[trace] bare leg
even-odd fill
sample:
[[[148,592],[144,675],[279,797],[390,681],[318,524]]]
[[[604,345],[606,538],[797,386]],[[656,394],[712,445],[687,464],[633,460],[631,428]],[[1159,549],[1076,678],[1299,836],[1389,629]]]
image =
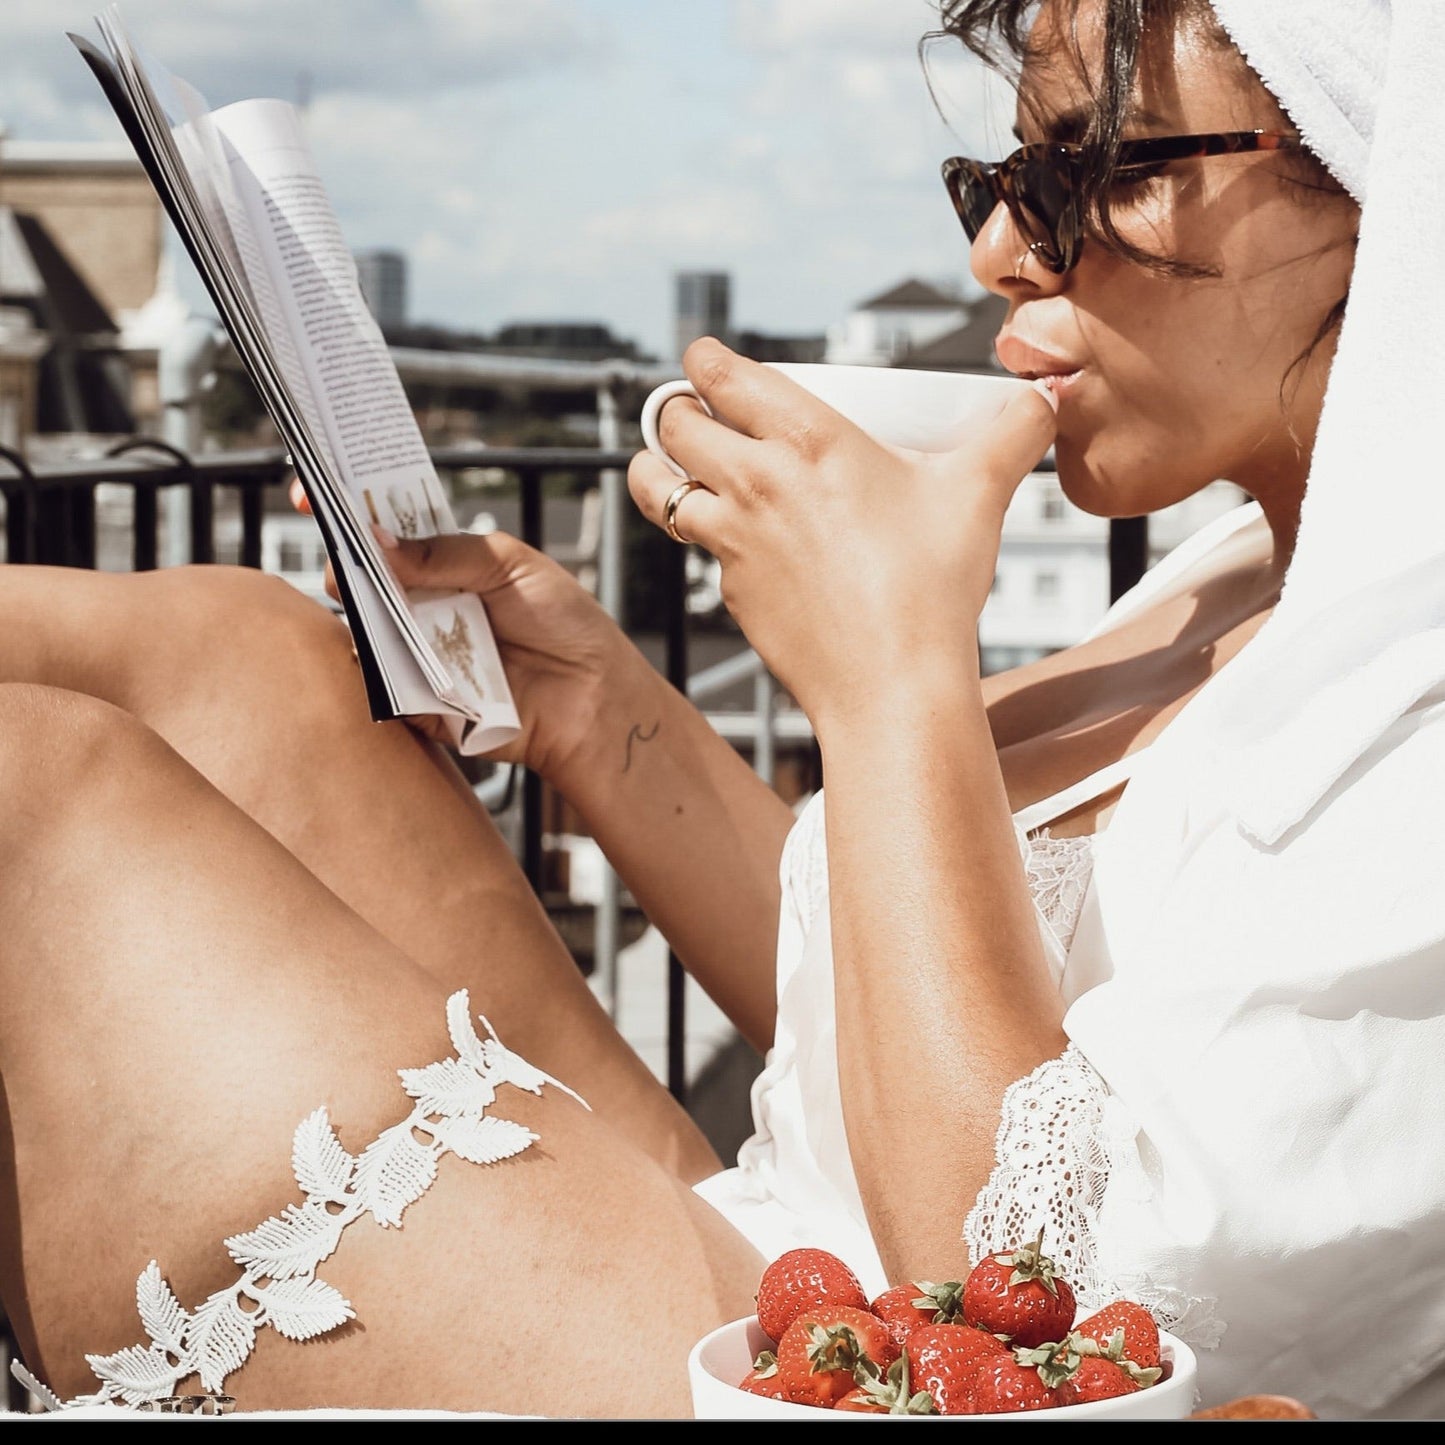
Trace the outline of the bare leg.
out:
[[[704,1137],[621,1038],[590,991],[488,817],[443,751],[401,724],[372,724],[346,631],[328,612],[277,579],[237,568],[196,567],[120,576],[8,565],[0,571],[0,679],[70,689],[112,702],[145,722],[374,928],[439,980],[447,992],[466,985],[510,1044],[549,1073],[563,1074],[637,1144],[691,1183],[720,1167]]]
[[[134,1277],[154,1257],[186,1306],[237,1278],[220,1242],[299,1198],[288,1164],[291,1130],[324,1102],[348,1151],[357,1152],[410,1109],[393,1071],[445,1057],[444,988],[355,914],[131,715],[77,694],[13,684],[0,688],[0,1060],[11,1137],[0,1194],[0,1290],[28,1362],[66,1396],[91,1385],[82,1355],[138,1343]],[[704,1330],[747,1311],[762,1261],[687,1185],[610,1124],[552,1090],[539,1099],[506,1089],[497,1107],[536,1130],[542,1141],[521,1157],[486,1169],[444,1157],[438,1180],[395,1231],[358,1220],[321,1272],[358,1309],[358,1324],[299,1347],[264,1329],[252,1360],[227,1383],[242,1409],[324,1404],[490,1408],[537,1414],[686,1415],[685,1349]],[[472,995],[477,1010],[493,1013],[485,986]],[[544,1390],[553,1366],[566,1393]]]

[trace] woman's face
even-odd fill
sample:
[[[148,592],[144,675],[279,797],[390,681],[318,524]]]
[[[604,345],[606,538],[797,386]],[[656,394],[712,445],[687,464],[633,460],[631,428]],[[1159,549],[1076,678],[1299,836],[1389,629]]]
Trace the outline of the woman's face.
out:
[[[995,347],[1009,370],[1032,375],[1063,372],[1056,458],[1062,488],[1078,506],[1102,516],[1136,515],[1177,502],[1217,478],[1229,478],[1256,497],[1302,491],[1334,338],[1323,341],[1307,363],[1290,370],[1348,286],[1359,212],[1348,197],[1299,185],[1299,162],[1267,152],[1177,161],[1155,181],[1114,192],[1114,224],[1128,241],[1154,254],[1208,268],[1212,274],[1198,279],[1150,269],[1086,240],[1074,270],[1056,277],[1030,257],[1015,275],[1026,244],[1002,206],[997,207],[971,248],[977,280],[1011,304]],[[1206,24],[1185,19],[1174,34],[1149,38],[1124,138],[1249,130],[1290,131],[1290,124],[1255,76]],[[1082,0],[1074,30],[1067,5],[1051,0],[1033,31],[1043,57],[1026,65],[1021,85],[1018,130],[1022,141],[1077,140],[1089,101],[1076,56],[1097,76],[1103,0]]]

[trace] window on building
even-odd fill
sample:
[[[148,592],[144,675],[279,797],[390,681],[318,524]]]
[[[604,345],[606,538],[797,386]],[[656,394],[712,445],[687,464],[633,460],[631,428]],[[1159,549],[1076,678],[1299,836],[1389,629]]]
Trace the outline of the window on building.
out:
[[[298,541],[282,540],[279,550],[279,564],[281,572],[296,573],[308,570],[308,560],[305,549]]]
[[[1052,486],[1043,491],[1041,503],[1041,519],[1046,522],[1054,522],[1062,520],[1065,515],[1065,500],[1062,492]]]
[[[1041,601],[1054,600],[1060,595],[1060,577],[1057,572],[1049,571],[1042,571],[1035,574],[1034,581],[1034,594],[1036,599]]]

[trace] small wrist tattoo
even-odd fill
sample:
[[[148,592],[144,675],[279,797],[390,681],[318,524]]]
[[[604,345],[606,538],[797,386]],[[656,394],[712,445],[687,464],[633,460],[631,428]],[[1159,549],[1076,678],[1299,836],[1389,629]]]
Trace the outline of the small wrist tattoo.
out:
[[[621,772],[626,775],[632,764],[634,742],[643,743],[649,742],[656,737],[660,729],[660,719],[652,724],[651,730],[644,730],[641,724],[634,724],[630,729],[626,740],[624,764]]]

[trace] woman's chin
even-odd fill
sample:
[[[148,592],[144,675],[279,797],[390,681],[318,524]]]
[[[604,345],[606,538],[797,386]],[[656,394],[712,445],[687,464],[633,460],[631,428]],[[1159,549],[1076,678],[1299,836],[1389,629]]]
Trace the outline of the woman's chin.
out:
[[[1193,484],[1178,475],[1159,454],[1121,456],[1104,447],[1096,436],[1081,444],[1061,434],[1055,445],[1055,464],[1060,487],[1069,502],[1087,514],[1112,519],[1139,516],[1176,504],[1208,484],[1208,477]]]

